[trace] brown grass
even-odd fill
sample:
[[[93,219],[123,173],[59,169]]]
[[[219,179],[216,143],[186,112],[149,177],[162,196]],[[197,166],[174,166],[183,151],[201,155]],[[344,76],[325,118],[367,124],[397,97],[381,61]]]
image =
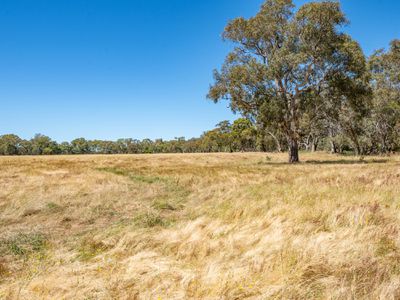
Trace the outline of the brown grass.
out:
[[[0,299],[400,299],[400,156],[367,158],[363,162],[351,157],[332,156],[324,153],[302,155],[303,163],[296,165],[285,164],[286,154],[209,154],[110,156],[8,157],[0,157]]]

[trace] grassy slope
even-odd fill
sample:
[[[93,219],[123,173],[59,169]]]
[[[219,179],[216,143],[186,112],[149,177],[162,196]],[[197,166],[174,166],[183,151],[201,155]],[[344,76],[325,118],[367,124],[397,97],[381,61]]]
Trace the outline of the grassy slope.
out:
[[[286,154],[201,154],[175,155],[35,157],[0,157],[0,299],[232,299],[350,299],[369,298],[394,299],[400,296],[400,157],[368,158],[364,164],[355,159],[319,154],[302,154],[303,164],[292,166],[285,164]]]

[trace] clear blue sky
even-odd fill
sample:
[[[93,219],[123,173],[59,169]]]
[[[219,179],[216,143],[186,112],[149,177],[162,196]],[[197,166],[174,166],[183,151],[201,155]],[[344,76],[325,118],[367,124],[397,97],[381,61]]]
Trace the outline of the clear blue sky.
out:
[[[236,118],[230,112],[225,103],[216,105],[204,98],[212,79],[212,70],[219,67],[230,47],[222,42],[220,36],[226,22],[230,19],[240,16],[249,17],[257,12],[263,0],[56,0],[2,0],[0,6],[0,134],[14,133],[24,138],[30,138],[36,133],[46,134],[58,141],[70,140],[76,137],[114,139],[122,137],[145,138],[173,138],[179,136],[194,137],[211,128],[221,120]],[[351,23],[345,30],[360,42],[366,54],[370,54],[374,49],[386,47],[392,38],[400,38],[400,1],[390,0],[342,0],[342,6]],[[298,0],[297,4],[307,2]]]

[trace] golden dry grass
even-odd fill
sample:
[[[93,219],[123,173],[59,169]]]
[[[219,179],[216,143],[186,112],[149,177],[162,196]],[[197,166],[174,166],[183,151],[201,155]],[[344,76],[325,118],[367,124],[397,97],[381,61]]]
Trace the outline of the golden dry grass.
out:
[[[0,299],[400,299],[400,156],[368,158],[361,162],[352,157],[331,156],[323,153],[302,155],[303,164],[287,165],[285,154],[196,154],[174,155],[21,157],[0,157]]]

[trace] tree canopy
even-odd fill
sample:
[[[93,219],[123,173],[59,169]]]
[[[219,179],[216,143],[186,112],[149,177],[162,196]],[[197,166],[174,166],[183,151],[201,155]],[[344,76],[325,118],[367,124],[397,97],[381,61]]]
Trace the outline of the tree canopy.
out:
[[[338,2],[315,2],[305,4],[296,11],[291,0],[267,0],[262,6],[260,12],[250,19],[238,18],[228,23],[223,34],[224,39],[232,42],[236,45],[234,49],[227,57],[220,71],[214,73],[215,82],[210,88],[208,97],[216,102],[228,98],[232,110],[240,113],[254,122],[261,122],[271,132],[283,133],[289,146],[289,162],[299,162],[298,149],[303,131],[300,125],[303,117],[318,118],[333,108],[337,111],[344,107],[355,114],[362,110],[368,91],[368,81],[366,60],[360,47],[351,37],[340,30],[347,22]]]

